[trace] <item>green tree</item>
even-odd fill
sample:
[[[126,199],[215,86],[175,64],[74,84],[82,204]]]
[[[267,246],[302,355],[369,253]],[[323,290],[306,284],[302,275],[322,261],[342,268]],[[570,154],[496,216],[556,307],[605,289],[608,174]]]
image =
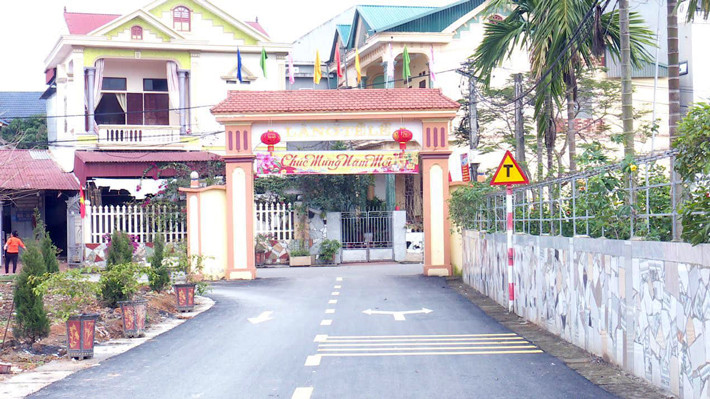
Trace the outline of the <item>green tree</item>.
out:
[[[153,247],[153,255],[150,260],[151,265],[151,269],[149,278],[149,282],[151,289],[157,292],[161,292],[170,282],[170,273],[163,261],[164,259],[164,251],[165,243],[162,234],[159,233],[154,240]]]
[[[59,271],[59,264],[57,256],[60,250],[56,247],[51,239],[49,232],[46,231],[46,226],[40,215],[39,210],[35,207],[34,214],[34,218],[36,222],[36,226],[33,232],[34,239],[38,241],[43,259],[45,264],[46,271],[49,273],[54,273]]]
[[[33,342],[44,337],[48,336],[50,327],[48,318],[44,308],[42,295],[35,294],[34,289],[37,284],[32,278],[42,276],[46,271],[44,260],[36,242],[28,242],[26,250],[22,253],[22,270],[17,280],[17,284],[14,291],[14,299],[16,306],[16,320],[13,331],[14,335],[19,338],[24,338],[31,342]]]
[[[0,134],[4,143],[14,144],[17,149],[44,149],[48,148],[47,124],[46,117],[42,116],[35,116],[30,118],[23,118],[13,119],[8,126],[4,127],[0,130]]]
[[[111,240],[108,249],[108,253],[106,261],[107,269],[109,269],[113,266],[132,262],[134,248],[130,237],[126,233],[119,231],[114,231],[111,236]]]
[[[597,59],[608,50],[613,59],[620,59],[620,31],[618,11],[602,13],[608,3],[595,5],[596,0],[493,0],[488,7],[488,11],[512,7],[510,14],[501,22],[485,24],[484,38],[472,57],[476,74],[483,82],[488,84],[494,68],[501,65],[515,49],[521,48],[529,52],[532,76],[540,82],[535,91],[535,117],[539,132],[547,132],[550,122],[549,108],[546,104],[546,99],[550,98],[560,104],[566,101],[567,115],[567,137],[566,144],[569,157],[570,170],[576,170],[576,131],[574,125],[574,117],[576,108],[578,75],[585,69],[591,68]],[[653,34],[637,14],[631,13],[630,18],[631,46],[631,62],[636,65],[651,58],[644,46],[651,46]]]

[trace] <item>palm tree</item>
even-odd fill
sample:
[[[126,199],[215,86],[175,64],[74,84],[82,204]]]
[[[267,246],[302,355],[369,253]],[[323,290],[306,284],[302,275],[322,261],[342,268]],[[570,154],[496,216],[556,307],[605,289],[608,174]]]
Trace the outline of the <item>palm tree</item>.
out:
[[[550,107],[545,97],[550,97],[560,107],[566,102],[568,119],[566,139],[570,171],[576,170],[576,132],[574,126],[574,119],[576,102],[577,76],[583,69],[592,67],[607,50],[614,59],[619,59],[621,49],[619,12],[603,12],[610,0],[600,4],[599,0],[493,0],[487,10],[512,7],[510,14],[502,21],[495,24],[486,24],[483,39],[473,56],[474,71],[481,81],[489,83],[492,70],[501,64],[514,50],[521,48],[529,52],[532,73],[540,82],[536,88],[535,101],[535,115],[539,134],[545,134],[546,138],[550,136]],[[631,35],[631,61],[635,66],[652,58],[644,46],[653,46],[653,33],[647,28],[638,14],[631,13],[629,23]],[[546,140],[549,152],[554,150],[554,140]]]

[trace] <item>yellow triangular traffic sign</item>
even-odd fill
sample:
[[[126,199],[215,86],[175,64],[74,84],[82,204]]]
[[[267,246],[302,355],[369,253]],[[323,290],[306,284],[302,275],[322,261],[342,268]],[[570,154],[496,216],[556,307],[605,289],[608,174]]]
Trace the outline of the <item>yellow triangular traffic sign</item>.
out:
[[[493,177],[490,185],[503,185],[526,184],[530,183],[528,179],[521,167],[517,164],[510,151],[506,151],[505,155]]]

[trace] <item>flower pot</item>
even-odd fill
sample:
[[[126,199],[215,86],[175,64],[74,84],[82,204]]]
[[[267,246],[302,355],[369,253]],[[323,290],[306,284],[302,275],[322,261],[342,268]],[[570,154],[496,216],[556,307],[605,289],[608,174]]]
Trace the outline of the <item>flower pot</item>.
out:
[[[263,252],[256,252],[255,255],[255,259],[256,265],[261,266],[265,264],[266,254]]]
[[[296,267],[301,266],[310,266],[312,263],[312,258],[309,254],[308,256],[290,256],[289,261],[290,266]]]
[[[121,308],[123,324],[123,331],[125,336],[131,338],[143,336],[145,331],[147,308],[147,302],[144,300],[137,300],[135,301],[122,301],[118,302]]]
[[[195,305],[194,302],[195,288],[195,284],[174,284],[174,290],[176,294],[177,306],[177,310],[181,312],[188,312],[193,310]]]
[[[83,315],[70,316],[66,322],[67,338],[67,355],[72,358],[79,359],[92,358],[94,354],[94,345],[95,327],[98,314],[81,314]]]

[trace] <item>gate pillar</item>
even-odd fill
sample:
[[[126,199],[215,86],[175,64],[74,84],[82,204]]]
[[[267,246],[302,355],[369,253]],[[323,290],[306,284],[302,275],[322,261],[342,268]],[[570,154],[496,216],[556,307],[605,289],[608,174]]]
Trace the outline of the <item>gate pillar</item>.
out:
[[[227,269],[225,274],[227,279],[256,279],[254,244],[254,180],[253,163],[255,159],[252,149],[251,125],[241,125],[239,126],[227,126],[225,130],[227,155],[223,158],[226,164],[227,208]]]
[[[424,274],[428,276],[452,276],[452,270],[450,261],[449,206],[449,177],[448,163],[451,152],[448,148],[448,122],[423,122],[423,149],[420,153],[421,160],[420,165],[422,177],[424,244]]]

